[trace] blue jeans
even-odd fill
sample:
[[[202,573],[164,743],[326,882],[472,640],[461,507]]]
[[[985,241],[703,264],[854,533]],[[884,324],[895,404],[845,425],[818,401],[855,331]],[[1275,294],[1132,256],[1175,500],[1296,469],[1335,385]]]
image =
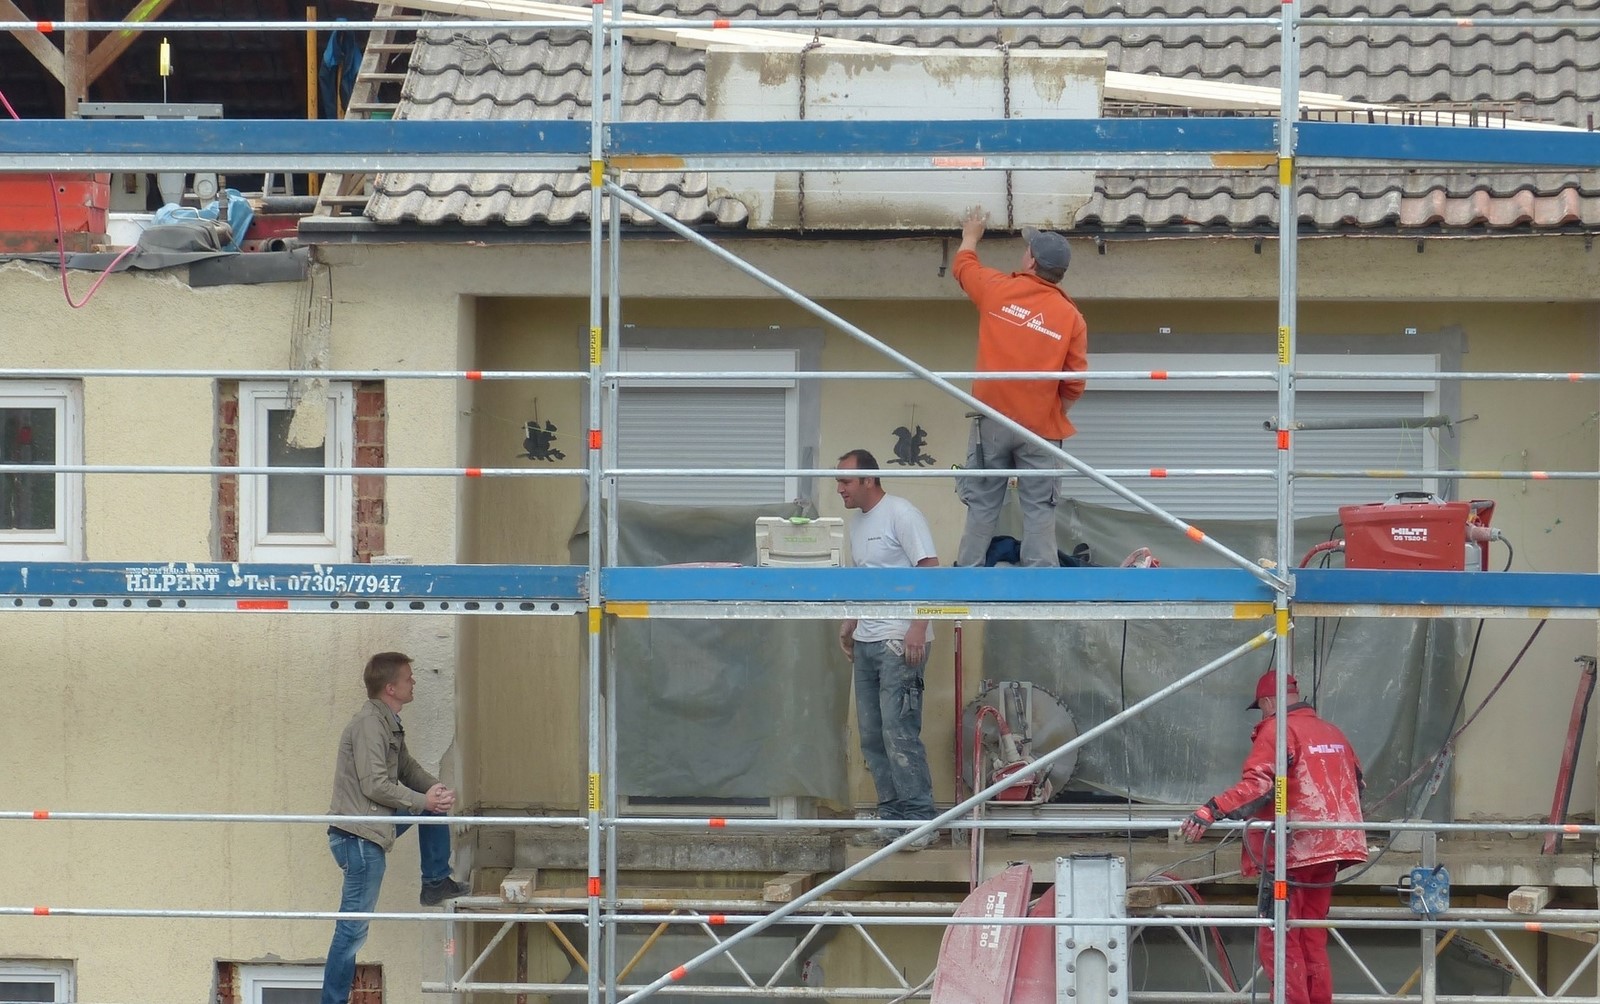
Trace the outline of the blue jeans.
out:
[[[377,844],[335,828],[329,828],[330,852],[345,875],[339,909],[343,913],[372,913],[375,909],[386,867],[386,852]],[[367,938],[369,922],[365,920],[341,920],[336,923],[325,966],[320,1004],[347,1004],[353,982],[357,951]],[[448,825],[418,826],[423,883],[450,877],[450,838]],[[397,838],[413,824],[396,824]]]
[[[901,641],[854,642],[854,684],[861,749],[877,790],[880,820],[933,819],[932,781],[925,748],[920,736],[924,684],[922,668],[906,665]]]

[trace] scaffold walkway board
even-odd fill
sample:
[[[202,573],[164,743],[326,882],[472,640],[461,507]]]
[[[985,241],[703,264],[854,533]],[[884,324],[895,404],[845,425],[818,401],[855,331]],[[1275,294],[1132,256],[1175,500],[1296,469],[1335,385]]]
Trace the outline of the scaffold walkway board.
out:
[[[1127,169],[1259,170],[1276,163],[1278,123],[1268,118],[1218,118],[1032,120],[707,122],[614,122],[603,125],[601,155],[612,167],[632,171],[816,169],[820,170]],[[340,171],[587,171],[591,161],[590,122],[563,120],[506,121],[342,120],[105,120],[24,120],[0,124],[0,171],[148,171],[181,169],[201,162],[222,171],[297,170]],[[1518,131],[1513,142],[1505,131],[1486,128],[1302,122],[1296,125],[1296,155],[1302,162],[1323,164],[1408,163],[1588,169],[1600,162],[1600,134],[1577,130]]]
[[[997,568],[650,568],[618,567],[601,572],[606,612],[624,618],[765,619],[782,610],[791,616],[840,617],[908,617],[932,619],[1256,619],[1272,615],[1272,588],[1243,569]]]
[[[1600,575],[1572,573],[1403,571],[1388,570],[1306,569],[1297,572],[1293,611],[1298,616],[1527,618],[1600,619]]]
[[[265,612],[504,614],[568,615],[586,610],[583,589],[586,566],[338,564],[275,564],[159,562],[104,563],[94,562],[23,563],[0,563],[0,610],[246,611]]]
[[[762,619],[782,613],[798,617],[912,617],[932,619],[1257,619],[1272,615],[1273,587],[1243,569],[991,568],[874,569],[737,567],[615,567],[601,570],[605,612],[620,618]],[[203,562],[0,562],[0,610],[251,611],[569,615],[586,611],[585,565],[266,564]],[[1296,574],[1291,610],[1296,616],[1415,617],[1600,618],[1600,574],[1436,572],[1301,569]]]

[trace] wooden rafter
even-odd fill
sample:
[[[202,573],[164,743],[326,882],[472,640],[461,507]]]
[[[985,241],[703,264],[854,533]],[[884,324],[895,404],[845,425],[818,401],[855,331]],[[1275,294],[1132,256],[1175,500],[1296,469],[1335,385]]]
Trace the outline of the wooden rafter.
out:
[[[28,29],[23,29],[10,32],[60,84],[65,82],[65,67],[63,54],[40,31]],[[9,20],[32,22],[38,20],[25,14],[10,0],[0,0],[0,15]]]
[[[134,30],[125,29],[110,34],[98,43],[89,54],[86,73],[86,82],[91,83],[114,64],[117,58],[130,47],[139,35]],[[174,0],[141,0],[129,14],[121,20],[126,24],[138,24],[159,18]]]

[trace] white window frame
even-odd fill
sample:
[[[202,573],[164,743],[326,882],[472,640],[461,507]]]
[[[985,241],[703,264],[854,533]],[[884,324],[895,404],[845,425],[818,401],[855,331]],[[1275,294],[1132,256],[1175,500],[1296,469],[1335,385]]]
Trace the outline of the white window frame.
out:
[[[1297,356],[1295,370],[1416,374],[1412,379],[1296,379],[1297,392],[1358,392],[1421,393],[1423,414],[1436,414],[1441,406],[1441,384],[1433,375],[1441,368],[1438,354],[1355,354],[1314,353]],[[1260,371],[1276,369],[1277,361],[1270,353],[1090,353],[1090,372],[1163,371]],[[1201,380],[1155,380],[1103,385],[1121,391],[1153,393],[1178,393],[1208,391],[1236,391],[1275,395],[1276,384],[1259,378],[1236,377]],[[1427,469],[1438,468],[1438,443],[1432,435],[1422,435],[1422,465]],[[1437,493],[1441,488],[1438,479],[1422,479],[1421,489]],[[1276,414],[1277,404],[1274,396],[1266,414]],[[1072,453],[1073,440],[1068,439],[1063,448]]]
[[[257,965],[239,964],[238,969],[239,1004],[262,1004],[262,991],[268,989],[322,989],[323,967],[310,965]]]
[[[354,514],[353,477],[346,475],[324,477],[324,527],[321,533],[268,533],[268,475],[246,473],[238,478],[239,560],[249,562],[348,562],[352,560]],[[240,383],[238,418],[239,467],[266,467],[268,452],[268,415],[271,410],[284,410],[293,406],[284,383]],[[347,468],[354,466],[354,385],[349,382],[330,382],[326,387],[326,467]]]
[[[0,985],[41,983],[52,984],[55,988],[54,1001],[58,1004],[68,1004],[76,1000],[74,970],[71,962],[4,960],[0,962]]]
[[[55,528],[49,531],[0,529],[0,555],[6,560],[84,560],[84,524],[83,474],[57,473],[55,503]],[[81,383],[68,381],[0,380],[0,408],[52,408],[58,416],[56,435],[57,455],[55,464],[83,464],[83,400]]]
[[[622,380],[619,388],[669,388],[687,391],[705,388],[780,388],[784,390],[785,447],[782,468],[793,469],[799,466],[800,447],[799,416],[799,381],[794,378],[718,378],[715,374],[726,372],[792,372],[798,368],[798,350],[792,349],[742,348],[738,349],[689,349],[626,346],[611,355],[617,372],[693,372],[707,374],[703,380],[667,379]],[[800,493],[800,479],[794,475],[784,478],[784,501],[794,500]],[[608,466],[616,467],[616,437],[609,437],[606,446]],[[611,489],[608,478],[607,493]]]

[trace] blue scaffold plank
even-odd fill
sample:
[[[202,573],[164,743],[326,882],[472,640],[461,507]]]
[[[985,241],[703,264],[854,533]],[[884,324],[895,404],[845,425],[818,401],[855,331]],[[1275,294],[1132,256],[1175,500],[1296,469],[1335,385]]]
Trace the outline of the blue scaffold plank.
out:
[[[0,120],[0,171],[89,170],[153,170],[176,165],[201,165],[214,170],[310,169],[323,170],[522,170],[556,165],[571,169],[589,162],[589,123],[564,120],[502,121],[339,120],[335,121],[265,120]]]
[[[154,562],[0,562],[0,609],[132,609],[279,610],[312,609],[476,612],[566,613],[583,609],[584,566],[303,564],[257,564]]]
[[[1592,169],[1600,165],[1600,133],[1577,130],[1513,130],[1477,127],[1423,126],[1303,122],[1297,124],[1296,157],[1302,160],[1363,161],[1376,163],[1423,162],[1442,164]]]
[[[1392,571],[1341,569],[1306,569],[1296,572],[1295,603],[1359,607],[1428,607],[1542,609],[1577,611],[1600,611],[1600,575],[1571,573]]]
[[[851,155],[1001,155],[1005,154],[1270,153],[1276,151],[1276,123],[1267,118],[1228,118],[1156,119],[1119,118],[1107,119],[905,121],[663,122],[618,122],[607,127],[607,157],[810,155],[820,157]]]
[[[607,605],[622,603],[844,603],[851,602],[962,605],[1018,603],[1147,603],[1156,602],[1226,604],[1271,602],[1273,595],[1267,584],[1242,569],[984,568],[874,569],[856,568],[669,568],[620,567],[602,570],[602,587]]]

